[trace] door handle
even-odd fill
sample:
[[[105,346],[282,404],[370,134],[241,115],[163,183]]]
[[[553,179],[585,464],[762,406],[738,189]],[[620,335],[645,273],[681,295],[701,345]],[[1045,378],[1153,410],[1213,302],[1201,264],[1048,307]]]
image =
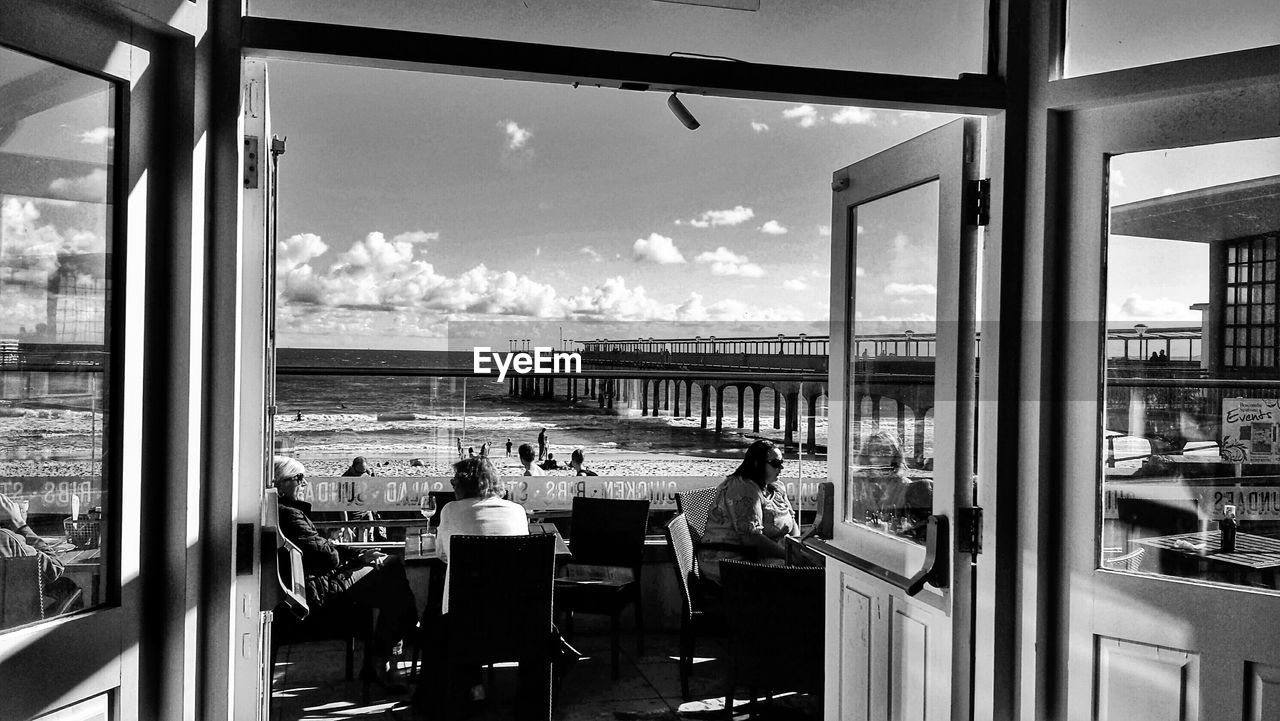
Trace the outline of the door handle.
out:
[[[909,580],[904,589],[909,596],[914,596],[922,590],[926,581],[938,588],[946,588],[949,584],[949,528],[947,516],[932,515],[927,518],[926,537],[926,555],[921,568]]]

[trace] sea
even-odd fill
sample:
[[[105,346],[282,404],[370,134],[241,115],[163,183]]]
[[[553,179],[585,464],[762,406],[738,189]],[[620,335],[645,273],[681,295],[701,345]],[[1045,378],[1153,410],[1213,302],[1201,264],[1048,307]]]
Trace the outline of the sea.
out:
[[[700,429],[701,394],[696,385],[692,393],[692,414],[686,418],[684,392],[680,393],[681,416],[673,416],[670,406],[656,415],[642,416],[638,396],[627,405],[615,399],[614,409],[600,408],[596,399],[586,397],[580,380],[578,401],[565,398],[567,379],[556,380],[556,397],[536,399],[510,396],[510,383],[493,378],[395,375],[396,369],[432,369],[458,364],[456,355],[430,351],[314,349],[279,348],[277,354],[275,434],[278,448],[310,457],[348,457],[361,454],[419,458],[436,463],[457,457],[457,444],[479,450],[486,441],[502,456],[508,438],[516,448],[524,442],[536,446],[538,433],[545,427],[551,446],[656,453],[703,458],[736,458],[759,436],[782,442],[785,430],[773,427],[773,391],[761,393],[759,433],[752,431],[751,394],[747,393],[743,429],[737,428],[738,401],[736,389],[725,393],[723,433],[714,433],[714,417],[708,417],[708,430]],[[388,375],[299,375],[291,369],[312,368],[386,368]],[[827,431],[825,399],[814,432],[819,455],[825,455]],[[803,417],[795,441],[807,430],[809,420]]]

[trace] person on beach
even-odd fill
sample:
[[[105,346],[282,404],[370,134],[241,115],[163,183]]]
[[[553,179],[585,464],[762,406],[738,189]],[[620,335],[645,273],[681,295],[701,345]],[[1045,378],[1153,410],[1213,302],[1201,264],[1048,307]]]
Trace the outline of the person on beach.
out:
[[[528,444],[522,444],[518,450],[518,454],[520,462],[523,467],[523,476],[544,476],[546,475],[542,468],[535,464],[535,455],[532,446]]]
[[[560,470],[559,462],[554,459],[554,454],[548,452],[547,456],[547,460],[540,465],[543,470]]]
[[[512,442],[510,438],[508,438],[505,445],[506,449],[506,456],[509,457],[511,456]]]
[[[546,427],[543,427],[538,436],[538,454],[537,459],[542,462],[545,459],[548,447],[547,432]]]
[[[362,456],[356,456],[350,466],[341,476],[346,477],[376,476],[374,470],[368,466],[366,459]],[[386,527],[362,528],[359,539],[366,541],[387,541]],[[378,520],[379,516],[375,511],[369,510],[348,511],[347,520],[367,521]],[[346,532],[351,534],[351,529],[347,528]]]
[[[771,441],[760,439],[750,445],[739,467],[718,486],[707,519],[707,525],[697,551],[697,558],[704,577],[717,584],[720,580],[720,560],[737,559],[781,565],[786,555],[782,541],[785,536],[799,536],[799,526],[783,487],[778,481],[784,463],[781,452]]]
[[[417,605],[399,558],[369,548],[355,556],[346,555],[333,543],[319,533],[310,518],[311,505],[297,499],[298,491],[306,486],[305,468],[298,460],[277,455],[272,466],[278,496],[279,526],[282,533],[302,550],[307,599],[314,609],[336,600],[347,601],[379,610],[373,640],[366,650],[362,678],[380,685],[389,693],[402,693],[407,689],[398,682],[389,663],[396,647],[417,622]]]
[[[341,475],[345,477],[375,476],[376,474],[373,469],[368,466],[366,459],[362,456],[353,457],[350,467]]]
[[[456,438],[457,452],[459,460],[463,460],[465,456],[464,455],[462,444],[460,437]]]
[[[598,474],[584,467],[584,455],[581,448],[574,450],[571,455],[571,460],[569,464],[569,468],[575,471],[575,476],[597,476]]]
[[[481,458],[488,458],[489,453],[489,449],[491,444],[489,441],[485,441],[481,446],[480,455]]]
[[[474,446],[468,446],[467,451],[467,459],[474,459],[476,456]]]

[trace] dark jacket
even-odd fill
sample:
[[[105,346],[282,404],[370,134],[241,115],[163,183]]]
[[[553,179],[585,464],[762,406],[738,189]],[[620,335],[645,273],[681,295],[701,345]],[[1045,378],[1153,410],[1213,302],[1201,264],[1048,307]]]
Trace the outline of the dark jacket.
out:
[[[279,518],[280,528],[285,537],[298,546],[303,555],[303,567],[306,580],[308,601],[319,608],[328,598],[344,591],[352,585],[348,574],[344,572],[343,561],[336,546],[327,538],[321,535],[309,517],[312,504],[280,497],[279,502]]]

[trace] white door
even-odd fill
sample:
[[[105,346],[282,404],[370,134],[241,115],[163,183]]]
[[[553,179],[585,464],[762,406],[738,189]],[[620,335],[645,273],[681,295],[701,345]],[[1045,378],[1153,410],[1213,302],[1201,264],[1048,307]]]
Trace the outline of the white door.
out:
[[[826,719],[933,720],[968,718],[971,675],[972,562],[969,544],[960,545],[973,503],[974,485],[978,221],[980,145],[979,120],[960,119],[834,173],[833,188],[831,476],[837,487],[834,538],[823,546],[829,552],[827,610],[829,672],[826,687]]]
[[[0,719],[32,719],[62,709],[64,718],[137,719],[141,679],[138,658],[144,590],[141,578],[140,511],[144,494],[155,486],[142,475],[142,374],[124,369],[142,364],[141,315],[148,236],[146,161],[157,143],[140,119],[133,134],[124,119],[154,100],[153,91],[138,85],[153,57],[123,30],[88,14],[15,4],[0,8],[0,203],[5,217],[0,235],[0,363],[0,494],[17,507],[33,535],[5,536],[0,567]]]
[[[1273,82],[1058,115],[1063,136],[1059,193],[1053,200],[1062,217],[1048,249],[1060,287],[1049,313],[1064,319],[1052,373],[1059,383],[1049,487],[1056,489],[1047,502],[1061,507],[1044,532],[1061,557],[1052,607],[1063,636],[1043,661],[1060,680],[1063,696],[1050,701],[1070,718],[1131,721],[1280,718],[1280,582],[1280,437],[1280,368],[1277,309],[1280,226],[1280,89]],[[1235,552],[1223,547],[1218,525],[1229,513],[1233,505],[1238,525]]]

